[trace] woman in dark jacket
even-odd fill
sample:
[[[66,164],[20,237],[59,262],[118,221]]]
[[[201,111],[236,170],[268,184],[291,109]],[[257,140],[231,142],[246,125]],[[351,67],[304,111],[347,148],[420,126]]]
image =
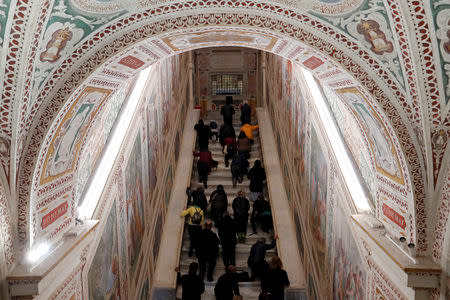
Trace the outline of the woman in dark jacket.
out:
[[[223,185],[218,185],[216,190],[211,194],[210,199],[210,209],[209,213],[210,217],[214,220],[215,224],[216,228],[217,227],[220,220],[221,219],[224,212],[227,211],[228,204],[227,195],[224,189]]]
[[[203,293],[204,293],[205,287],[204,283],[197,274],[198,266],[197,262],[192,262],[189,266],[189,270],[187,274],[181,276],[179,266],[175,270],[177,273],[177,282],[182,285],[182,300],[200,300]]]
[[[249,212],[250,207],[249,200],[245,196],[245,192],[242,190],[240,190],[237,197],[233,200],[232,206],[234,214],[234,219],[235,219],[237,235],[240,243],[245,242],[246,232],[248,222]]]
[[[263,292],[268,292],[270,300],[284,300],[284,288],[290,284],[286,271],[282,269],[282,262],[278,256],[274,256],[271,261],[269,265],[269,270],[263,274],[261,282],[261,287]]]
[[[263,193],[263,189],[264,181],[266,178],[266,174],[264,168],[262,168],[260,160],[255,160],[254,165],[249,171],[246,178],[250,179],[250,201],[253,202],[255,201],[260,193]]]

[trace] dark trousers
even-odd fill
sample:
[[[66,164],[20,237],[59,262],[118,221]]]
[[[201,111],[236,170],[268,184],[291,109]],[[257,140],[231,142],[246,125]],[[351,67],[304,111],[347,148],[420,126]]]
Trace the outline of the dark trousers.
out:
[[[198,256],[199,241],[199,237],[201,233],[202,228],[201,225],[188,225],[188,231],[190,238],[189,256],[192,256],[194,248],[197,256]]]
[[[225,266],[231,265],[235,265],[235,251],[236,245],[233,243],[229,243],[231,244],[224,243],[226,244],[222,245],[223,255],[223,261]]]
[[[213,279],[213,274],[216,263],[216,259],[217,255],[210,255],[208,256],[202,256],[198,257],[199,267],[199,276],[203,281],[206,269],[206,264],[208,264],[207,277],[208,281]]]
[[[242,233],[246,234],[247,227],[248,221],[248,214],[243,216],[235,215],[235,223],[237,228],[237,233]]]
[[[257,232],[256,227],[256,223],[259,222],[260,222],[260,215],[257,213],[253,212],[250,218],[250,220],[253,232],[255,233]]]
[[[210,171],[210,167],[208,163],[204,162],[198,162],[197,165],[197,169],[199,177],[199,181],[205,183],[203,184],[207,184],[208,175]]]
[[[233,159],[235,155],[235,153],[231,153],[233,154],[225,154],[225,165],[228,166],[229,164],[229,160],[233,160]]]
[[[251,275],[250,279],[253,281],[256,277],[260,277],[267,271],[269,267],[267,262],[264,259],[262,262],[256,263],[253,262],[248,264],[251,269]]]

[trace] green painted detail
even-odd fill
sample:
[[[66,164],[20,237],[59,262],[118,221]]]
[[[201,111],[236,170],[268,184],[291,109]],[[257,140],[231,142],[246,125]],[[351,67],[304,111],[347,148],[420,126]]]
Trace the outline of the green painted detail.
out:
[[[47,27],[52,24],[56,22],[69,22],[73,23],[77,27],[83,29],[84,33],[82,40],[87,36],[109,22],[125,14],[126,12],[125,10],[114,14],[93,16],[91,15],[84,15],[72,7],[69,0],[59,0],[56,5],[52,9],[51,16],[49,22],[47,23]]]
[[[4,4],[2,0],[0,0],[0,47],[2,47],[5,35],[5,29],[7,21],[8,13],[10,7],[11,1],[7,1]]]
[[[348,26],[354,24],[358,23],[362,20],[371,19],[370,14],[377,14],[382,15],[390,35],[392,37],[392,28],[383,0],[367,0],[357,9],[347,14],[343,15],[329,16],[331,15],[323,15],[313,11],[310,11],[311,14],[345,33],[345,34],[353,37],[358,40],[360,40],[362,35],[349,31]],[[383,55],[376,55],[380,60],[401,85],[404,89],[405,85],[404,75],[397,52],[392,58],[388,59]],[[369,49],[368,49],[369,52],[375,53]]]
[[[450,33],[447,32],[447,39],[440,40],[438,39],[437,43],[439,46],[439,55],[441,63],[441,74],[443,82],[445,93],[445,103],[448,104],[450,100],[450,77],[447,75],[446,68],[449,69],[450,67],[450,62],[445,60],[442,51],[441,43],[445,43],[450,42],[450,36],[449,38]],[[450,5],[448,0],[430,0],[430,5],[432,12],[435,32],[439,30],[439,27],[437,23],[437,17],[439,13],[445,10],[450,10]],[[450,27],[448,30],[450,31]],[[450,22],[450,20],[447,21]]]

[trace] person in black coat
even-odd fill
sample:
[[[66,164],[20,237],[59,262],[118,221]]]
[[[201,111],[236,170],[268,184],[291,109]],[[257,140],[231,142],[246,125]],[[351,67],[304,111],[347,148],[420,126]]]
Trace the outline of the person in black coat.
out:
[[[202,231],[199,240],[199,252],[198,259],[200,267],[200,277],[203,281],[206,269],[206,264],[209,265],[207,273],[207,281],[213,281],[213,274],[216,263],[216,260],[218,252],[218,248],[220,241],[216,234],[211,229],[213,224],[209,221],[205,221],[205,227]]]
[[[247,262],[249,267],[251,268],[251,276],[250,278],[253,282],[257,276],[261,276],[268,269],[268,265],[265,259],[266,251],[271,249],[276,246],[276,240],[279,236],[275,235],[273,240],[272,240],[271,244],[266,244],[266,241],[264,237],[259,238],[257,242],[252,246],[249,257]]]
[[[223,261],[225,266],[231,265],[235,265],[235,250],[237,242],[236,236],[236,232],[235,223],[227,211],[223,212],[223,217],[220,221],[218,227],[218,231],[222,247],[223,255]]]
[[[242,125],[246,124],[250,124],[251,122],[251,107],[246,103],[244,103],[241,107],[241,116],[240,118]]]
[[[225,139],[228,138],[236,139],[236,133],[234,127],[231,125],[233,124],[225,124],[221,126],[219,132],[219,140],[221,144],[222,147],[224,147],[226,143],[225,144]]]
[[[256,224],[258,221],[261,225],[262,232],[269,232],[269,230],[273,229],[273,223],[270,205],[269,201],[264,200],[262,192],[260,193],[256,201],[254,201],[252,214],[250,218],[251,226],[252,226],[253,234],[257,234],[256,228]]]
[[[233,100],[232,96],[226,96],[226,103],[221,109],[221,115],[223,116],[223,120],[224,124],[228,124],[232,125],[233,117],[233,116],[235,113],[235,111],[233,105]]]
[[[200,119],[196,125],[195,124],[194,128],[197,132],[199,147],[200,151],[209,149],[208,148],[209,142],[209,140],[212,134],[209,126],[205,125],[202,119]]]
[[[249,200],[245,196],[245,192],[242,190],[240,190],[237,197],[233,200],[232,206],[234,214],[234,217],[236,225],[237,235],[240,242],[245,242],[246,232],[248,222],[249,212],[250,207]]]
[[[193,205],[195,205],[201,208],[204,212],[206,211],[207,203],[207,199],[204,192],[204,188],[200,186],[196,190],[191,193],[191,196],[193,200]]]
[[[211,194],[210,199],[210,210],[209,214],[211,218],[215,223],[216,228],[220,219],[221,219],[224,212],[227,211],[228,202],[226,193],[225,193],[223,185],[218,185],[216,190]]]
[[[231,166],[232,179],[233,187],[236,187],[237,183],[237,182],[242,183],[244,175],[246,175],[248,171],[249,163],[245,155],[246,154],[237,154],[233,159]]]
[[[269,265],[269,270],[263,274],[261,282],[261,287],[262,291],[267,293],[270,295],[269,300],[284,300],[284,288],[290,284],[286,271],[282,269],[282,262],[278,256],[274,256],[271,261]]]
[[[218,280],[214,289],[216,300],[232,300],[234,295],[240,295],[238,283],[236,277],[236,267],[233,265],[229,265],[226,269],[226,273],[220,276]]]
[[[253,202],[256,200],[260,193],[263,193],[264,180],[266,180],[266,175],[265,170],[262,166],[260,160],[255,160],[254,165],[249,171],[246,178],[250,179],[250,201]]]
[[[177,273],[177,282],[182,285],[182,300],[200,300],[203,293],[204,293],[205,287],[203,280],[197,275],[198,265],[196,262],[192,262],[189,266],[188,274],[182,275],[180,273],[180,267],[174,268]]]

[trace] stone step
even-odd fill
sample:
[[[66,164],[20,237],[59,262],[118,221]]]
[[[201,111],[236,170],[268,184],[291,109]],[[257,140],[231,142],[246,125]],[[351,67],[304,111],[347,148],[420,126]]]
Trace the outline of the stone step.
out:
[[[258,223],[256,227],[258,233],[255,235],[251,234],[252,230],[251,226],[249,221],[249,225],[247,227],[247,234],[245,243],[240,243],[237,245],[242,245],[242,248],[248,247],[248,251],[250,251],[251,246],[255,243],[256,243],[259,238],[264,237],[266,240],[266,242],[270,242],[271,240],[269,233],[266,233],[262,231],[260,226]],[[187,226],[185,226],[186,229],[183,234],[183,244],[182,248],[187,247],[185,248],[189,247],[189,234],[187,228]],[[213,226],[213,230],[217,235],[217,228]],[[249,252],[246,254],[249,255]]]
[[[239,273],[243,271],[251,273],[250,269],[247,264],[248,255],[236,255],[235,260],[236,268]],[[187,272],[190,263],[194,262],[198,262],[198,261],[194,254],[192,257],[188,257],[188,253],[182,253],[180,256],[180,264],[179,266],[182,271],[184,267]],[[220,250],[216,260],[216,266],[214,272],[215,276],[213,275],[214,280],[217,280],[219,276],[225,272],[225,267],[223,263],[222,257],[222,253]],[[266,252],[266,260],[269,261],[276,253]]]
[[[261,292],[260,285],[260,281],[255,281],[253,282],[243,282],[239,283],[239,287],[240,293],[243,297],[243,299],[248,300],[258,300],[259,293]],[[201,300],[215,300],[214,289],[216,281],[211,282],[205,281],[205,292],[201,296]],[[181,287],[182,286],[178,286],[176,295],[177,299],[181,299],[182,294]],[[182,271],[182,275],[186,273]],[[218,278],[223,274],[219,274]]]

